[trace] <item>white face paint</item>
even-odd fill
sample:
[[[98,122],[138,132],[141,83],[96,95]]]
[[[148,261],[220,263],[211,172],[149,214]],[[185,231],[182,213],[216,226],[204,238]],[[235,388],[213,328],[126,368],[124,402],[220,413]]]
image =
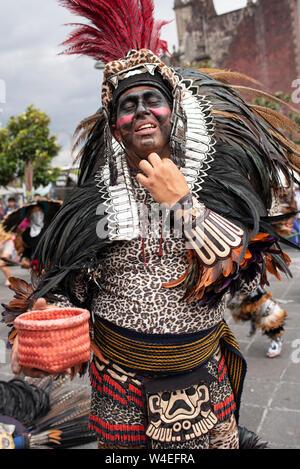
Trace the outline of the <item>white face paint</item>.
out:
[[[44,213],[41,211],[35,211],[37,212],[33,212],[30,216],[30,235],[31,237],[35,237],[39,235],[44,225]]]

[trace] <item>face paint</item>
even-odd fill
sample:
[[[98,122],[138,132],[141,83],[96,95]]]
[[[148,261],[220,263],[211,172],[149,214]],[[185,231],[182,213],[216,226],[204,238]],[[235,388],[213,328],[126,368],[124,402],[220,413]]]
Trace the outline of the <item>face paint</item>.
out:
[[[141,86],[130,89],[122,95],[119,101],[117,112],[116,131],[115,135],[117,139],[123,143],[127,154],[136,155],[139,159],[146,158],[152,152],[157,152],[162,157],[170,155],[169,142],[171,130],[170,115],[171,117],[171,109],[164,95],[157,89],[145,86]]]
[[[161,107],[157,108],[153,108],[152,110],[152,112],[157,118],[161,118],[164,120],[171,116],[171,109],[168,107]]]
[[[126,128],[130,129],[132,122],[134,118],[134,114],[133,113],[131,114],[119,117],[116,123],[116,125],[117,129]]]

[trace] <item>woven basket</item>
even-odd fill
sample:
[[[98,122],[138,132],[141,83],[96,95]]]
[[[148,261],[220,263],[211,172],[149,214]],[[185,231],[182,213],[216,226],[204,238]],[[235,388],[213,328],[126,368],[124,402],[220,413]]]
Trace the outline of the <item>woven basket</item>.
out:
[[[90,348],[89,321],[90,313],[86,310],[78,308],[52,308],[54,309],[32,311],[22,314],[15,319],[14,324],[18,331],[18,359],[21,366],[25,367],[36,368],[51,373],[60,372],[70,367],[89,361],[90,357]]]

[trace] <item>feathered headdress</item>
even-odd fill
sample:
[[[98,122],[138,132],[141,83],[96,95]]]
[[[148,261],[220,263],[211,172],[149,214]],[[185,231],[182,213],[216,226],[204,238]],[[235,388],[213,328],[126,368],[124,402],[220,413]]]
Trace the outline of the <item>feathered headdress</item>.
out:
[[[61,4],[73,13],[87,18],[91,24],[71,24],[77,28],[71,33],[69,38],[62,44],[68,48],[62,53],[69,54],[80,54],[89,56],[106,64],[104,71],[104,78],[102,90],[102,105],[108,110],[113,92],[118,86],[119,82],[125,78],[130,69],[130,77],[134,74],[146,73],[153,75],[156,68],[160,68],[159,73],[174,86],[175,82],[169,68],[159,60],[159,55],[168,53],[168,46],[166,41],[160,39],[161,28],[169,22],[165,21],[155,21],[154,16],[154,5],[152,0],[93,0],[59,0]]]
[[[59,0],[62,6],[66,7],[73,13],[87,18],[90,24],[72,24],[77,27],[63,44],[67,49],[62,53],[69,54],[80,54],[89,56],[105,63],[104,74],[102,86],[102,108],[99,118],[104,121],[103,129],[104,139],[106,143],[104,159],[109,163],[111,182],[114,186],[117,176],[117,170],[115,164],[116,145],[110,131],[110,121],[112,113],[112,104],[116,95],[116,91],[121,83],[124,91],[124,83],[126,79],[138,76],[139,84],[149,84],[160,88],[164,87],[175,96],[178,79],[174,72],[160,60],[159,55],[168,53],[168,46],[166,41],[160,39],[161,28],[169,22],[165,21],[155,21],[154,16],[154,7],[153,0],[96,0],[92,2],[88,0]],[[178,164],[180,159],[183,166],[185,162],[181,157],[184,152],[180,137],[174,132],[171,138],[172,160]],[[184,128],[184,114],[179,104],[174,111],[171,121],[180,120]],[[127,80],[125,86],[135,86],[132,81]]]
[[[160,39],[161,28],[169,22],[165,21],[155,21],[153,16],[154,8],[153,0],[59,0],[60,4],[68,9],[73,13],[80,16],[85,17],[90,21],[90,24],[72,24],[78,27],[64,43],[68,48],[64,53],[71,54],[81,54],[90,56],[96,60],[106,63],[119,59],[126,56],[130,50],[150,49],[156,55],[169,52],[167,42]]]

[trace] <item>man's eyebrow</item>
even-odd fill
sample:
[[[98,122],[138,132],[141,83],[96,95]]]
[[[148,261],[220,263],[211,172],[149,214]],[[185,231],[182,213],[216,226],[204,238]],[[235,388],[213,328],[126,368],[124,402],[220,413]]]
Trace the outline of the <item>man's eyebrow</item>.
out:
[[[119,105],[120,103],[120,106],[129,101],[133,101],[137,99],[138,99],[138,97],[139,93],[135,93],[127,95],[123,98],[120,98]],[[147,98],[154,95],[158,97],[161,97],[161,93],[157,90],[153,90],[155,89],[151,90],[147,90],[144,94],[145,97]]]

